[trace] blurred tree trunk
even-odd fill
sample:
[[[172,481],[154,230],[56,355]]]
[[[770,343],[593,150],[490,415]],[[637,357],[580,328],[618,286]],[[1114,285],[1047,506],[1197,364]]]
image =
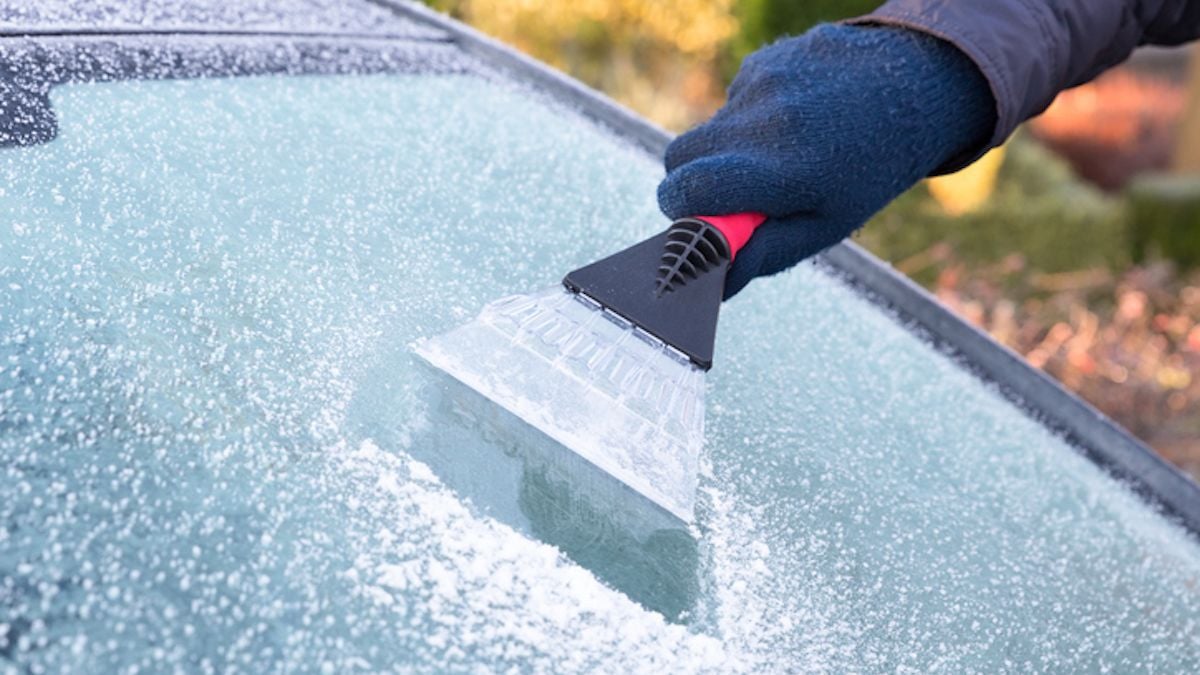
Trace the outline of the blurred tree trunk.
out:
[[[1189,70],[1188,99],[1181,122],[1173,164],[1174,171],[1181,173],[1200,173],[1200,43],[1192,48]]]

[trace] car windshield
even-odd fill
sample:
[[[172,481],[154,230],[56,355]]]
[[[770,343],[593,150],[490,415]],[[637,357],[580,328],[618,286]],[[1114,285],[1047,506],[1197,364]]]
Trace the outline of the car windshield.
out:
[[[660,163],[574,112],[500,78],[461,74],[382,74],[76,82],[49,92],[58,130],[51,141],[0,151],[0,661],[35,670],[500,670],[572,670],[1133,671],[1196,672],[1200,667],[1200,549],[1192,539],[1036,421],[823,268],[809,264],[754,284],[724,308],[708,396],[708,428],[696,524],[691,531],[630,529],[613,514],[573,499],[571,486],[511,460],[530,438],[501,441],[437,399],[448,388],[410,351],[413,342],[467,321],[491,298],[556,285],[564,272],[664,228],[654,201]]]

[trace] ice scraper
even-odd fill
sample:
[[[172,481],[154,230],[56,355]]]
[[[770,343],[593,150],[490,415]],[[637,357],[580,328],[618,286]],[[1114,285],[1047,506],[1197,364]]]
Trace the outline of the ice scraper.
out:
[[[485,306],[476,319],[445,334],[418,342],[414,347],[421,356],[684,523],[692,522],[704,428],[704,374],[712,365],[714,339],[726,274],[735,256],[766,217],[756,212],[722,216],[697,216],[674,221],[666,231],[619,252],[568,273],[560,287],[499,299]]]

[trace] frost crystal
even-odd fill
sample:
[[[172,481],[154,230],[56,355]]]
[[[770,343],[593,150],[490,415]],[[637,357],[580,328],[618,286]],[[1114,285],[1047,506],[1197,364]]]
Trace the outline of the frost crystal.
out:
[[[500,460],[509,445],[467,427],[425,397],[426,378],[408,344],[453,328],[495,297],[552,286],[564,272],[665,226],[653,200],[659,164],[576,115],[497,78],[477,77],[464,56],[446,57],[436,75],[411,75],[403,55],[452,53],[445,45],[343,52],[373,74],[114,81],[121,61],[95,60],[96,78],[49,89],[57,127],[50,141],[0,151],[0,671],[424,671],[663,672],[810,671],[1200,671],[1200,554],[1195,543],[1057,438],[838,281],[811,265],[753,285],[725,309],[708,391],[707,433],[693,543],[631,537],[692,558],[680,567],[687,610],[671,620],[637,603],[619,563],[546,524],[579,522],[578,514],[537,511],[563,484]],[[340,58],[260,40],[247,53],[201,41],[202,63]],[[146,39],[144,52],[101,51],[169,69],[162,42]]]

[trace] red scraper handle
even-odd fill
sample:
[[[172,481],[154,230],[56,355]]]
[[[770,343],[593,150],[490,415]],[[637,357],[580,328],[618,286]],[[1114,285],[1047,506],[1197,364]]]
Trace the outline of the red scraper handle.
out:
[[[722,233],[730,247],[730,262],[748,241],[755,230],[759,226],[768,218],[765,214],[754,212],[748,212],[719,216],[696,216],[696,218],[710,224]]]

